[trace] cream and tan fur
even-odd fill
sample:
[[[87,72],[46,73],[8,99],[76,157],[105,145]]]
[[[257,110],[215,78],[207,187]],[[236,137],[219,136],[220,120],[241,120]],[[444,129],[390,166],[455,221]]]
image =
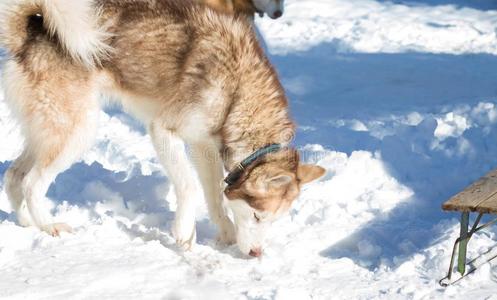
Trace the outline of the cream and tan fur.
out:
[[[254,18],[255,14],[259,14],[261,17],[265,14],[271,18],[276,19],[282,16],[284,11],[284,0],[196,0],[200,3],[202,3],[224,13],[233,14],[241,14],[246,16],[250,19]]]
[[[19,120],[26,138],[24,151],[7,172],[5,179],[6,190],[21,225],[38,227],[54,236],[71,228],[63,223],[54,223],[50,214],[41,204],[49,185],[59,173],[70,166],[92,143],[97,128],[100,94],[119,99],[125,109],[141,120],[147,127],[159,157],[175,187],[178,205],[172,231],[179,245],[188,249],[195,241],[195,176],[190,165],[192,160],[202,184],[212,221],[219,226],[221,242],[229,243],[236,242],[243,253],[258,257],[262,252],[264,234],[271,221],[286,211],[297,196],[302,185],[321,176],[324,171],[321,167],[300,164],[297,152],[289,147],[272,154],[249,169],[238,183],[225,191],[228,200],[223,200],[222,180],[224,173],[260,147],[274,143],[288,144],[294,133],[294,125],[289,115],[287,102],[283,89],[273,68],[260,48],[252,28],[245,18],[219,14],[202,6],[183,0],[23,0],[14,2],[4,10],[1,42],[11,54],[2,71],[7,102]],[[233,211],[234,224],[227,216],[223,202]],[[192,152],[189,158],[183,142],[189,143]]]

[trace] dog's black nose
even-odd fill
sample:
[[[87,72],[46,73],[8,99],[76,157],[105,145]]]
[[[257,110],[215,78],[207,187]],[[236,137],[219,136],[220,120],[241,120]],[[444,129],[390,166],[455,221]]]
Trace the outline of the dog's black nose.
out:
[[[273,15],[275,17],[273,18],[278,18],[282,16],[283,15],[282,11],[278,10],[276,11],[275,11]]]

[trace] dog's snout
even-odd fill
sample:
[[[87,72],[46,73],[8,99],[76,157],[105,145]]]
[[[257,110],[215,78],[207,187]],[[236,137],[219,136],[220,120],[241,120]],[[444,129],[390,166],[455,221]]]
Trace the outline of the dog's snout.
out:
[[[273,15],[274,18],[278,18],[282,16],[283,14],[284,13],[280,10],[278,10],[274,12]]]
[[[250,250],[249,255],[253,257],[257,257],[256,258],[261,256],[262,254],[262,249],[260,248],[255,248]]]

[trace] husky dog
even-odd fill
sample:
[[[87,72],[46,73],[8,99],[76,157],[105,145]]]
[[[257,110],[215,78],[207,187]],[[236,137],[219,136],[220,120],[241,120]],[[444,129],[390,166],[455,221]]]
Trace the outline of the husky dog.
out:
[[[178,204],[172,231],[179,246],[189,249],[195,241],[196,175],[191,167],[192,160],[199,176],[212,221],[218,225],[220,241],[229,244],[236,242],[243,253],[261,256],[265,232],[272,221],[288,210],[303,185],[323,175],[324,169],[317,166],[301,164],[296,150],[287,145],[294,135],[294,124],[289,115],[287,100],[276,73],[259,47],[253,28],[245,18],[219,14],[203,6],[183,0],[17,0],[3,9],[1,42],[11,54],[2,72],[7,102],[19,120],[25,139],[25,149],[8,171],[5,178],[6,191],[21,225],[37,227],[55,236],[71,229],[67,225],[53,222],[51,214],[40,204],[49,186],[58,173],[69,167],[93,141],[98,122],[99,96],[103,94],[119,99],[125,109],[134,115],[146,125],[161,162],[175,188]],[[230,171],[225,190],[221,184],[225,169]],[[188,158],[183,142],[188,143],[192,152]],[[233,223],[226,213],[225,206],[233,212]]]
[[[246,15],[249,19],[253,19],[255,14],[259,14],[262,18],[265,13],[272,19],[276,19],[282,16],[284,11],[284,0],[196,0],[200,3],[206,4],[215,9],[222,12],[234,14],[237,13]]]

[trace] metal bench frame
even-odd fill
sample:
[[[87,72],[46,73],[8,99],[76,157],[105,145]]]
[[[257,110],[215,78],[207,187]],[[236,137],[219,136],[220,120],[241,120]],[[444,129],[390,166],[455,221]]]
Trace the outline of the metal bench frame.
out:
[[[468,232],[469,224],[469,220],[470,212],[462,212],[460,222],[460,236],[456,240],[454,244],[449,268],[447,276],[441,279],[439,282],[441,286],[445,287],[454,283],[466,276],[472,273],[476,270],[476,267],[471,268],[467,273],[466,270],[467,266],[471,266],[479,257],[471,261],[467,265],[467,249],[468,243],[474,233],[475,233],[496,223],[497,223],[497,218],[480,226],[478,226],[484,213],[479,213],[471,229]],[[461,276],[460,278],[452,282],[451,281],[454,271],[453,267],[456,253],[458,249],[458,255],[457,272],[459,272]],[[484,261],[488,262],[497,257],[496,255]]]

